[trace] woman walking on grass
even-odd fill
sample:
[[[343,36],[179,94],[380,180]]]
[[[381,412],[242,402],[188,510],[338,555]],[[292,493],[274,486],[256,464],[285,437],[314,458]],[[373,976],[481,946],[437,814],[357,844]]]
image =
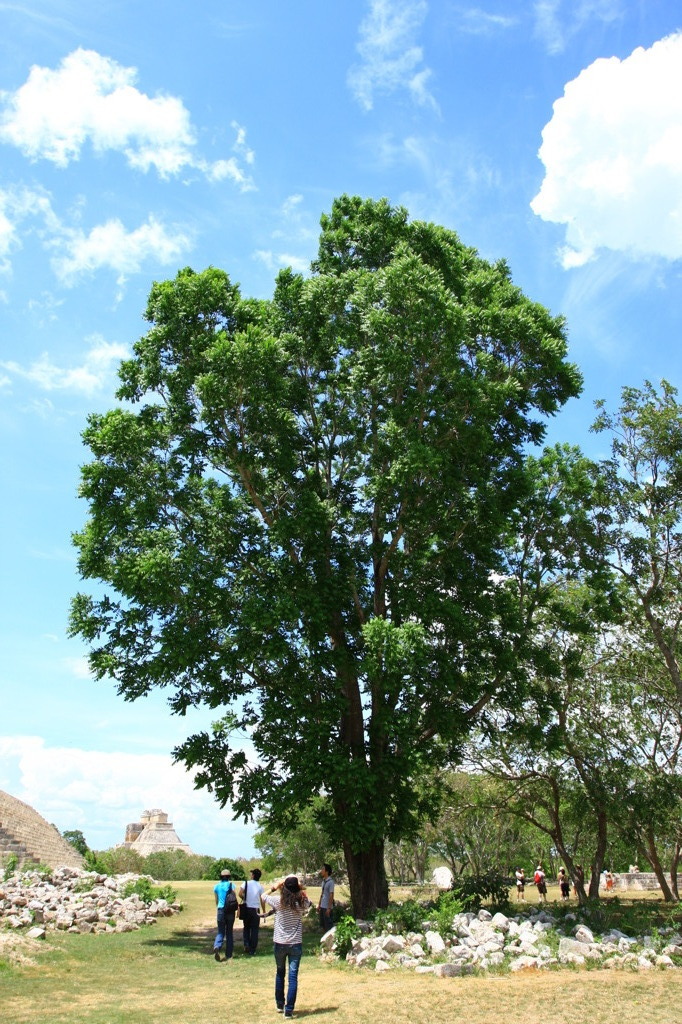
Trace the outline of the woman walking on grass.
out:
[[[275,919],[273,942],[276,965],[275,992],[276,1007],[278,1012],[283,1012],[285,1018],[292,1018],[296,999],[298,973],[302,951],[302,917],[312,905],[296,876],[289,876],[264,896],[264,901],[274,909]],[[284,983],[287,957],[289,962],[287,993],[285,1002]]]

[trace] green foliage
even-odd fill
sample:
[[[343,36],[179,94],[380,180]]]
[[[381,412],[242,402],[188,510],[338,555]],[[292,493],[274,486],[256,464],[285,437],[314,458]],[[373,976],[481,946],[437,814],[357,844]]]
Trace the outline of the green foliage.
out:
[[[90,851],[82,831],[78,830],[66,830],[60,834],[80,853],[84,856]]]
[[[114,679],[123,698],[133,700],[164,686],[178,715],[195,705],[227,709],[210,731],[191,736],[173,752],[222,803],[249,819],[255,807],[268,807],[269,825],[286,834],[318,793],[330,794],[330,812],[324,824],[334,850],[344,845],[355,912],[387,899],[382,858],[384,840],[413,839],[438,806],[438,770],[455,756],[478,708],[493,693],[515,700],[528,679],[527,662],[533,658],[534,609],[494,579],[504,579],[519,506],[531,487],[525,451],[542,440],[546,418],[580,390],[580,375],[568,361],[563,322],[517,289],[503,260],[490,265],[448,229],[414,220],[387,202],[341,196],[323,219],[319,251],[309,276],[281,271],[271,302],[244,299],[222,270],[180,271],[174,280],[153,284],[145,315],[150,327],[120,369],[119,407],[90,417],[84,438],[94,460],[83,468],[81,492],[90,516],[76,540],[82,577],[105,585],[73,599],[70,630],[88,643],[93,674]],[[572,532],[560,522],[544,524],[563,541]],[[251,763],[244,751],[245,734],[256,752]]]
[[[355,940],[359,937],[361,933],[355,919],[352,915],[345,915],[339,919],[335,926],[336,928],[334,940],[334,950],[336,954],[340,959],[344,959],[350,951]]]
[[[16,871],[19,862],[16,854],[11,853],[3,857],[3,864],[4,878],[7,879]]]
[[[423,922],[428,915],[428,911],[418,902],[414,900],[408,900],[402,903],[391,904],[386,908],[378,910],[374,918],[374,928],[376,932],[405,933],[411,931],[417,932],[421,931]]]
[[[314,873],[325,863],[335,864],[341,861],[341,850],[335,850],[328,829],[324,826],[330,816],[330,802],[327,797],[318,796],[313,798],[309,805],[299,810],[295,817],[284,828],[270,822],[267,813],[258,818],[259,829],[254,836],[254,843],[263,856],[263,868],[270,873],[301,872],[305,874]]]
[[[508,905],[509,889],[506,879],[502,876],[493,872],[454,879],[451,891],[453,896],[466,911],[478,911],[484,902],[490,902],[496,908],[503,908]]]
[[[163,899],[172,904],[177,898],[177,891],[168,885],[161,887],[155,887],[150,878],[143,876],[133,881],[127,882],[122,891],[123,898],[133,895],[138,895],[144,904],[147,905],[158,899]]]
[[[235,881],[246,879],[245,869],[245,865],[241,862],[231,858],[220,858],[211,862],[202,877],[207,880],[219,880],[223,869],[230,871],[232,880]]]
[[[452,926],[454,917],[465,910],[465,903],[452,891],[448,891],[440,894],[437,900],[434,910],[430,915],[436,922],[437,930],[444,939],[452,934]]]
[[[146,873],[146,860],[137,851],[123,847],[116,847],[101,851],[90,851],[86,856],[85,860],[88,870],[94,870],[101,874],[112,875],[129,873],[140,874]]]
[[[160,851],[149,854],[145,859],[145,871],[157,880],[171,881],[188,880],[199,880],[208,877],[213,877],[211,873],[213,869],[214,859],[209,856],[187,854],[183,851]]]

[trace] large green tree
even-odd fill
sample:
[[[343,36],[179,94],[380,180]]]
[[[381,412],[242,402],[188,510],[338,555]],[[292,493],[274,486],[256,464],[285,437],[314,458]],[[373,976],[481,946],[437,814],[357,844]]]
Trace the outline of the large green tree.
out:
[[[414,835],[423,816],[435,810],[437,786],[415,785],[415,779],[439,778],[434,768],[450,761],[481,706],[519,678],[527,625],[514,601],[494,582],[506,572],[505,552],[518,503],[530,488],[524,452],[543,437],[545,420],[581,388],[578,371],[568,362],[562,321],[521,294],[503,261],[489,264],[448,229],[408,219],[405,209],[343,196],[322,219],[319,253],[308,277],[283,270],[270,301],[244,299],[222,270],[181,271],[174,280],[153,285],[145,315],[150,327],[121,369],[119,397],[127,405],[91,418],[84,437],[95,459],[83,469],[82,491],[91,515],[77,539],[81,575],[105,583],[105,596],[77,596],[71,629],[89,642],[95,675],[112,676],[125,699],[136,699],[156,686],[169,688],[173,712],[204,704],[221,714],[211,733],[193,735],[175,752],[223,802],[245,817],[256,807],[266,808],[272,824],[284,827],[320,792],[330,797],[325,829],[344,849],[354,907],[359,914],[387,902],[383,843]]]

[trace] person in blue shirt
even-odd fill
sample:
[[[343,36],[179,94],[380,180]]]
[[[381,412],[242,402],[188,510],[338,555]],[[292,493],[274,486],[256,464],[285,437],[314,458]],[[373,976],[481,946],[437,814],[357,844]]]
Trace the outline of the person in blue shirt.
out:
[[[237,904],[236,894],[232,885],[230,871],[222,869],[220,881],[215,885],[214,889],[217,911],[217,933],[214,944],[214,959],[220,963],[223,942],[225,942],[226,952],[225,960],[229,961],[233,954],[233,929]]]

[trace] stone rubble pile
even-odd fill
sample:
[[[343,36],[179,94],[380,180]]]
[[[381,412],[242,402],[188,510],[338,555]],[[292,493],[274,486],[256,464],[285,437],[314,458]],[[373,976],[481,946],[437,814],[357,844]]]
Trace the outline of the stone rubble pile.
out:
[[[74,933],[125,932],[137,930],[143,925],[154,924],[159,916],[169,916],[181,910],[180,904],[170,904],[164,899],[157,899],[146,905],[138,895],[122,896],[125,886],[141,877],[135,874],[110,876],[63,866],[53,870],[49,876],[33,871],[18,873],[0,883],[0,926],[15,929],[29,928],[28,938],[44,938],[46,929],[57,929]]]
[[[345,960],[356,967],[370,966],[379,972],[401,967],[442,977],[458,976],[492,968],[507,968],[512,971],[547,968],[556,965],[598,963],[600,967],[612,969],[673,969],[682,965],[682,935],[669,928],[660,928],[655,936],[629,937],[614,928],[603,935],[596,935],[584,924],[576,923],[576,915],[570,914],[555,919],[548,911],[541,910],[524,917],[512,917],[482,909],[478,914],[460,913],[453,918],[452,936],[444,939],[430,922],[425,921],[421,933],[364,935],[356,940]],[[321,939],[322,948],[331,954],[334,947],[335,929],[331,929]],[[571,936],[563,933],[565,928],[571,929]]]

